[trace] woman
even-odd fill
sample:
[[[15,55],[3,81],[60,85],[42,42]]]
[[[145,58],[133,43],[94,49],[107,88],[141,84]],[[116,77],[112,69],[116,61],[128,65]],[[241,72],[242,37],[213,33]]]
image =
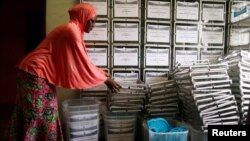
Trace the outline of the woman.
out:
[[[18,71],[18,100],[11,122],[10,132],[8,140],[34,140],[59,141],[63,139],[60,123],[58,115],[57,98],[55,91],[55,87],[60,87],[72,89],[85,89],[104,83],[113,91],[118,92],[121,86],[114,81],[102,70],[93,65],[88,57],[83,37],[84,37],[84,32],[89,33],[93,28],[95,23],[96,12],[94,8],[91,4],[81,3],[69,9],[70,21],[56,28],[50,33],[47,36],[39,45],[36,49],[23,58],[17,65]]]

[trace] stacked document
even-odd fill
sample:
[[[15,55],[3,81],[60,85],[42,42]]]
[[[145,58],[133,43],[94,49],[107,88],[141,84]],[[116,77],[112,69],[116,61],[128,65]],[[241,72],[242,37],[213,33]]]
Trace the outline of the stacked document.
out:
[[[146,111],[148,115],[148,116],[152,117],[156,116],[160,116],[172,118],[176,116],[176,115],[179,111],[178,102],[179,102],[178,97],[176,85],[174,80],[169,80],[167,81],[162,81],[157,83],[153,83],[149,84],[149,90],[147,102],[146,107]]]
[[[108,94],[108,110],[114,112],[138,112],[143,110],[144,109],[144,105],[147,93],[148,92],[147,87],[145,84],[134,84],[124,88],[120,89],[120,92],[116,93],[112,93]]]
[[[191,71],[189,66],[179,65],[180,66],[176,66],[174,71],[173,72],[173,76],[175,81],[176,81],[178,93],[180,101],[179,109],[181,114],[181,117],[188,123],[192,125],[197,125],[200,129],[200,127],[202,124],[202,122],[199,116],[199,114],[195,104],[191,93],[194,88],[193,87],[190,74]],[[209,62],[205,62],[206,65]]]
[[[80,99],[87,100],[94,100],[99,102],[100,109],[100,113],[101,114],[102,114],[105,109],[106,111],[107,105],[107,99],[108,89],[106,85],[104,84],[100,85],[99,85],[95,87],[87,89],[84,89],[80,91]],[[102,120],[102,116],[100,115],[100,117],[101,121]]]
[[[203,125],[202,126],[202,130],[206,131],[209,124],[210,125],[236,125],[238,124],[240,119],[238,115],[238,109],[235,98],[234,97],[231,93],[230,89],[213,89],[207,90],[201,89],[203,90],[193,90],[192,92],[195,103],[196,106],[199,112],[199,114],[202,120]]]
[[[179,66],[175,68],[174,77],[178,87],[179,97],[182,102],[183,106],[182,110],[183,114],[185,120],[193,126],[207,132],[207,126],[210,125],[238,124],[239,120],[238,112],[238,108],[234,97],[231,93],[230,87],[232,82],[227,72],[228,68],[228,64],[226,63],[213,64],[205,63],[189,66]],[[233,108],[228,110],[227,107]]]
[[[228,72],[230,77],[233,81],[233,83],[231,89],[237,101],[238,107],[240,112],[241,122],[243,124],[245,124],[246,119],[248,111],[249,104],[250,98],[250,53],[246,51],[240,50],[242,51],[237,51],[233,52],[222,59],[221,62],[228,62],[229,66],[229,70]]]

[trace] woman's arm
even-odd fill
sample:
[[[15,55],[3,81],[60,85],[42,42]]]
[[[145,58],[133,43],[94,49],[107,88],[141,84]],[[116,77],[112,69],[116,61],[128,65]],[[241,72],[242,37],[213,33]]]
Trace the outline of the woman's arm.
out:
[[[107,81],[106,79],[105,83],[110,90],[114,93],[116,93],[120,91],[121,86],[115,81],[110,77],[107,77]]]

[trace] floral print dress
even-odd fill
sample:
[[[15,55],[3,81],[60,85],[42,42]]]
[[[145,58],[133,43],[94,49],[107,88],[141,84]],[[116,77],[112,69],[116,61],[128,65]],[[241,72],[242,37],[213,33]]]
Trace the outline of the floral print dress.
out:
[[[12,141],[17,141],[21,140],[26,141],[59,141],[63,140],[62,132],[58,115],[58,110],[57,99],[54,86],[48,83],[45,79],[37,77],[23,71],[19,70],[18,75],[18,95],[17,104],[11,119],[11,123],[7,140]]]

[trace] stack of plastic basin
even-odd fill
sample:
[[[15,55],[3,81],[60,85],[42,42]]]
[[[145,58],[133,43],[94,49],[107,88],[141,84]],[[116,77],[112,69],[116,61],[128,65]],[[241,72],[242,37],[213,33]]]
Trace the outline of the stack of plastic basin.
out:
[[[69,99],[62,102],[63,108],[64,116],[66,124],[66,128],[67,140],[72,141],[98,141],[99,120],[99,105],[97,101],[78,99]]]
[[[166,120],[169,122],[166,122],[162,119],[164,118],[158,118],[153,120],[149,119],[152,121],[147,120],[143,122],[144,134],[144,141],[188,141],[188,134],[189,130],[179,122],[175,120]]]

